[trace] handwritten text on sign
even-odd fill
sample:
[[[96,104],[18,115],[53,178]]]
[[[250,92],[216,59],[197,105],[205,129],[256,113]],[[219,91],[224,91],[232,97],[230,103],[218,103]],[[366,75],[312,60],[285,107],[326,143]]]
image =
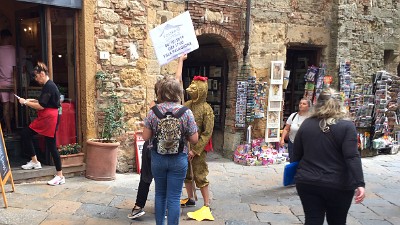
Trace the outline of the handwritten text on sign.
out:
[[[155,49],[157,58],[160,65],[163,65],[177,58],[182,54],[186,54],[199,48],[199,46],[194,29],[190,15],[188,11],[181,14],[174,18],[158,26],[150,31],[150,35],[153,45]]]
[[[3,179],[4,179],[7,174],[10,170],[9,169],[9,164],[4,143],[4,139],[0,137],[0,171],[0,178]],[[0,135],[2,134],[1,132]]]

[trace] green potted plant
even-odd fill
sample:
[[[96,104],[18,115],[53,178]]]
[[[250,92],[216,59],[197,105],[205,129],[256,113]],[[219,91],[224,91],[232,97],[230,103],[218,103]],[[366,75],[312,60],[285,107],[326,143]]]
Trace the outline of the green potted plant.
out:
[[[83,165],[84,157],[84,153],[81,152],[81,147],[78,143],[74,143],[73,144],[63,145],[59,145],[58,149],[63,167],[82,166]]]
[[[98,137],[87,140],[86,151],[86,177],[95,180],[114,180],[115,178],[117,161],[117,154],[120,143],[115,138],[124,130],[123,115],[123,107],[115,92],[115,85],[106,85],[111,83],[111,77],[103,72],[98,72],[96,75],[96,80],[97,84],[96,87],[98,92],[101,93],[97,100]]]

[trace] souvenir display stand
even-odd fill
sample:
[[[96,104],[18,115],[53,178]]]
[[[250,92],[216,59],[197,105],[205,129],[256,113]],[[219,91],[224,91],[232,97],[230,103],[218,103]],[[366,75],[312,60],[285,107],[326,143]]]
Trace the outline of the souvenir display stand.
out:
[[[352,76],[350,71],[351,67],[350,62],[341,62],[339,71],[340,85],[340,90],[344,99],[345,106],[347,106],[351,117],[357,129],[358,145],[362,157],[369,156],[374,156],[378,154],[385,153],[393,154],[398,152],[399,147],[398,142],[400,137],[400,133],[398,105],[400,103],[400,99],[398,95],[399,91],[400,82],[397,77],[393,77],[385,71],[378,71],[373,77],[373,81],[360,84],[352,82]]]
[[[374,128],[372,138],[372,148],[377,151],[378,154],[392,154],[397,153],[399,147],[398,141],[399,135],[399,131],[398,127],[399,123],[399,118],[398,117],[399,113],[398,104],[400,100],[398,95],[399,93],[399,85],[400,83],[397,77],[394,77],[385,71],[378,71],[375,76],[374,82],[375,94],[375,107],[373,120],[374,122]]]
[[[361,153],[361,155],[370,155],[371,143],[371,135],[373,128],[372,122],[373,122],[374,99],[375,99],[374,93],[373,84],[366,79],[367,83],[352,83],[351,68],[350,62],[341,61],[339,67],[339,81],[340,91],[344,100],[344,105],[348,108],[350,117],[351,117],[357,129],[358,146]]]
[[[400,110],[398,106],[400,102],[400,79],[393,77],[385,71],[379,71],[374,75],[372,80],[364,79],[357,79],[366,83],[355,83],[352,78],[350,62],[341,62],[339,69],[339,85],[342,98],[357,129],[358,146],[362,157],[380,154],[393,154],[398,153],[400,136]],[[285,149],[279,147],[281,121],[283,98],[283,90],[287,85],[283,82],[288,80],[291,71],[283,71],[283,61],[271,61],[271,76],[268,93],[268,110],[264,113],[264,106],[267,83],[258,83],[254,77],[248,76],[238,80],[238,85],[236,115],[236,127],[246,128],[246,124],[251,122],[256,118],[262,118],[266,115],[266,124],[265,139],[251,139],[251,128],[247,129],[246,144],[237,145],[234,155],[234,161],[241,164],[250,166],[265,165],[286,162],[288,155]],[[303,97],[309,99],[315,104],[317,99],[323,88],[328,87],[332,81],[332,77],[326,74],[326,67],[323,63],[319,68],[314,66],[309,67],[304,75],[305,89]]]
[[[276,144],[279,140],[280,115],[282,108],[282,89],[284,73],[284,61],[271,61],[271,81],[268,88],[266,82],[257,81],[256,77],[250,75],[250,67],[243,64],[237,83],[236,121],[235,127],[240,128],[244,128],[255,119],[267,118],[266,134],[266,138],[257,139],[251,140],[251,125],[248,126],[246,137],[246,144],[240,144],[236,149],[234,153],[234,161],[243,165],[254,166],[285,162],[287,156],[281,148]],[[268,109],[265,114],[266,105],[265,104],[268,92]]]
[[[234,153],[234,162],[244,165],[249,166],[260,166],[272,164],[277,164],[281,163],[286,162],[287,155],[282,148],[277,150],[274,144],[270,143],[266,143],[263,138],[259,139],[255,139],[251,141],[251,143],[246,144],[242,144],[238,146]]]
[[[284,91],[287,88],[290,75],[290,71],[284,71],[284,61],[271,61],[271,73],[270,81],[267,93],[267,83],[258,83],[256,78],[250,75],[250,70],[248,66],[244,65],[238,78],[237,86],[236,121],[235,126],[239,128],[245,128],[247,123],[251,122],[256,118],[262,118],[266,117],[265,139],[259,139],[251,140],[251,129],[247,129],[246,144],[242,144],[237,147],[234,154],[234,161],[241,164],[250,166],[263,165],[286,162],[288,158],[288,154],[285,148],[280,148],[279,145],[282,120],[281,120]],[[302,97],[306,98],[314,102],[322,90],[324,86],[326,66],[323,63],[320,67],[310,66],[306,71],[304,68],[304,81],[303,85],[305,90]],[[268,104],[265,108],[266,96],[268,92]],[[267,108],[266,113],[263,111]]]
[[[236,102],[235,123],[235,127],[238,128],[245,128],[246,124],[246,116],[247,96],[247,85],[248,87],[247,79],[250,75],[250,66],[248,65],[243,65],[241,69],[241,71],[237,79],[237,86],[236,91],[237,89]]]

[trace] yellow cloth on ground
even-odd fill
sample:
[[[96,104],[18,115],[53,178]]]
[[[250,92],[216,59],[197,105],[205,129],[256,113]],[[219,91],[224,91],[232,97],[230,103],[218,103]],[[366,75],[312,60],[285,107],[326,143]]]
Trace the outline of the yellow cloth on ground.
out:
[[[188,212],[187,215],[189,218],[194,219],[198,221],[208,220],[213,221],[214,221],[214,218],[209,207],[208,206],[204,206],[198,210],[194,212]]]

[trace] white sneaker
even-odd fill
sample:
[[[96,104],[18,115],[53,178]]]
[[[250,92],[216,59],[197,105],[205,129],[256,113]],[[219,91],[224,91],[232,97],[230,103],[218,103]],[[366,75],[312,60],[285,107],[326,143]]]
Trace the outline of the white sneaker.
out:
[[[65,177],[61,177],[57,175],[54,175],[54,178],[52,180],[48,181],[48,184],[53,186],[65,184]]]
[[[26,170],[33,169],[41,169],[42,167],[40,162],[39,161],[36,163],[32,162],[32,160],[30,161],[26,164],[21,166],[21,168]]]

